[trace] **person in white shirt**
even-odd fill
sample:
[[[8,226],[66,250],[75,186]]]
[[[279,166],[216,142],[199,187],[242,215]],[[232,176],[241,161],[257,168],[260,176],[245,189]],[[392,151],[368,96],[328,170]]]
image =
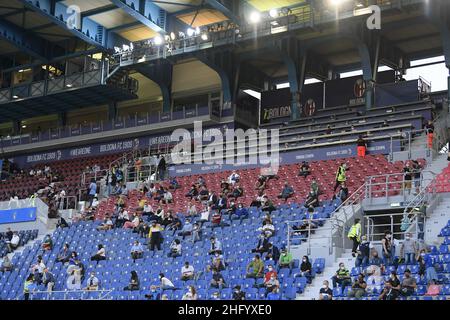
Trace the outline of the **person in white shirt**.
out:
[[[189,262],[185,262],[184,266],[181,269],[181,280],[185,281],[194,279],[194,267],[190,265],[189,266]]]
[[[143,215],[150,215],[154,211],[152,206],[146,202],[143,208]]]
[[[164,203],[172,203],[173,201],[173,197],[171,192],[170,191],[166,191],[164,194],[163,200],[164,198]]]
[[[96,228],[99,231],[103,231],[112,229],[113,225],[111,218],[107,217],[102,224]]]
[[[258,231],[262,231],[266,236],[268,238],[273,236],[275,232],[275,228],[274,225],[269,222],[264,221],[263,224],[264,225],[256,230]]]
[[[34,176],[36,174],[35,170],[31,169],[29,173],[30,176]]]
[[[89,279],[87,281],[87,286],[85,289],[85,290],[92,291],[97,291],[99,288],[99,281],[97,277],[96,277],[94,272],[91,272]]]
[[[238,181],[239,183],[240,178],[239,174],[236,173],[236,171],[233,171],[231,175],[228,177],[228,181],[231,185],[235,185]]]
[[[181,243],[179,239],[175,239],[171,244],[170,247],[170,251],[168,254],[169,259],[170,257],[174,258],[182,255],[182,247]]]
[[[46,267],[43,261],[42,256],[39,255],[37,258],[37,262],[33,265],[32,265],[30,270],[33,274],[34,276],[35,282],[40,285],[42,282],[42,278],[44,271],[44,270]]]
[[[209,255],[213,255],[217,253],[220,254],[222,254],[222,246],[221,242],[214,237],[211,237],[210,240],[211,245],[210,248]]]
[[[159,276],[161,283],[161,289],[164,290],[174,290],[176,289],[173,283],[162,273],[160,273]]]
[[[197,300],[198,298],[198,296],[194,287],[193,286],[189,286],[189,289],[187,293],[183,295],[182,300]]]
[[[186,215],[192,217],[196,216],[197,214],[197,210],[195,205],[191,200],[187,206],[187,210]]]
[[[7,245],[9,253],[11,253],[16,249],[19,247],[20,239],[19,234],[16,232],[14,232],[12,237],[11,241],[7,241]]]
[[[212,207],[211,206],[207,206],[207,208],[200,213],[200,220],[198,221],[201,227],[202,227],[205,222],[208,222],[212,211]]]
[[[91,257],[91,261],[97,261],[97,262],[102,260],[106,260],[106,251],[103,245],[101,244],[98,245],[98,250],[96,254],[95,255]]]
[[[71,291],[77,290],[81,290],[81,279],[80,270],[73,270],[68,278],[66,282],[67,289]]]
[[[97,197],[94,197],[93,201],[92,202],[91,207],[94,208],[98,207],[99,203],[99,201]]]

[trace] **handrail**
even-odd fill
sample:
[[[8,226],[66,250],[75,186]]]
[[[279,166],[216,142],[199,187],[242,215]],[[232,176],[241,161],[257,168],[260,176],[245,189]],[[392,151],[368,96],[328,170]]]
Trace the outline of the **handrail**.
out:
[[[81,293],[80,301],[81,300],[82,300],[84,294],[95,293],[99,293],[99,298],[94,300],[103,300],[115,290],[112,289],[104,289],[100,290],[70,290],[50,291],[52,292],[46,291],[31,291],[30,293],[30,297],[33,301],[33,297],[38,294],[47,295],[47,298],[54,294],[63,293],[64,295],[64,299],[62,300],[66,300],[67,296],[67,295]],[[22,293],[17,297],[13,300],[21,300],[22,297],[23,299],[24,294]]]

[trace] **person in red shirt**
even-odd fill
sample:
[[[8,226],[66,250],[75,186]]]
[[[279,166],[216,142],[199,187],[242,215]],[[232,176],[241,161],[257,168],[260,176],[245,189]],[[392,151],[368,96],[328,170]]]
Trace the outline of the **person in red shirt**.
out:
[[[264,283],[268,282],[273,274],[274,276],[275,274],[276,279],[277,277],[277,271],[272,267],[274,266],[270,265],[268,267],[268,272],[266,272],[264,279]]]

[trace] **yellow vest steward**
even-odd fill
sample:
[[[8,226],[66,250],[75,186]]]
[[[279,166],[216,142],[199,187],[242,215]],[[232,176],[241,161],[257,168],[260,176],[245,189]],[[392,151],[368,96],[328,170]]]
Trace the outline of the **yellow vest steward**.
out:
[[[360,223],[357,224],[352,226],[348,234],[348,238],[351,238],[356,237],[358,241],[360,241],[361,225]]]
[[[337,171],[336,177],[337,181],[341,182],[346,181],[346,171],[343,167],[339,167]]]

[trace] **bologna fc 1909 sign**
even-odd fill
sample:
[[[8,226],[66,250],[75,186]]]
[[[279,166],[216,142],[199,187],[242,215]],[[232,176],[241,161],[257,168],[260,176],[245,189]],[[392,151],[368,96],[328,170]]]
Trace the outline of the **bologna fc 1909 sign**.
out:
[[[314,100],[312,99],[308,99],[304,106],[304,114],[306,117],[310,117],[313,116],[316,110],[316,105]]]
[[[356,98],[361,98],[364,96],[366,88],[366,84],[364,80],[362,79],[357,79],[354,86],[354,93]]]

